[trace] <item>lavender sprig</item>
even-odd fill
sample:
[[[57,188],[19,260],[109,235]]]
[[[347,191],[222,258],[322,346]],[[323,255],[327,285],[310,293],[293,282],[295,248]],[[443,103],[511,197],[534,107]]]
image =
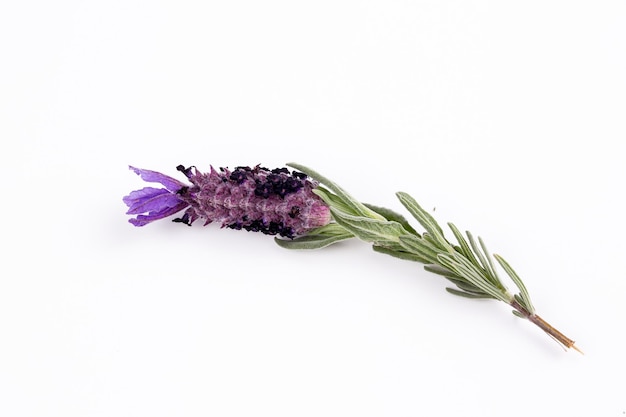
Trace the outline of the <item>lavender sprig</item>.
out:
[[[202,218],[205,225],[215,222],[232,229],[254,231],[283,237],[274,239],[282,247],[292,249],[317,249],[354,237],[372,244],[375,251],[402,259],[423,263],[427,271],[443,276],[456,286],[445,289],[452,294],[469,298],[491,298],[507,303],[518,317],[528,319],[566,348],[578,349],[573,341],[557,330],[536,314],[527,289],[513,268],[499,255],[491,255],[481,238],[475,239],[469,231],[464,235],[451,223],[447,223],[457,243],[450,243],[437,221],[408,194],[401,192],[396,194],[401,203],[426,231],[419,234],[403,216],[389,209],[361,203],[329,179],[302,165],[288,164],[294,171],[283,168],[270,170],[262,167],[238,167],[231,171],[226,168],[211,169],[209,173],[201,173],[194,167],[177,166],[189,181],[189,185],[157,172],[129,167],[146,181],[159,183],[166,188],[148,187],[132,192],[123,199],[129,208],[127,214],[136,215],[130,222],[136,226],[142,226],[185,210],[182,216],[172,221],[189,225]],[[498,275],[494,258],[519,291],[512,294]]]

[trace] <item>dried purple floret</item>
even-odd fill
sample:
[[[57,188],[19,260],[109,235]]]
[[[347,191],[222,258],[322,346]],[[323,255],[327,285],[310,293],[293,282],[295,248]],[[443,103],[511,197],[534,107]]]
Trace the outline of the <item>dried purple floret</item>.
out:
[[[148,187],[130,193],[123,200],[129,208],[127,214],[136,214],[138,217],[128,220],[136,226],[143,226],[151,222],[185,210],[184,214],[173,221],[190,225],[198,219],[204,219],[204,225],[217,221],[221,226],[237,230],[257,231],[267,234],[291,238],[305,234],[314,229],[328,224],[331,219],[329,207],[312,191],[317,185],[304,174],[284,168],[270,170],[259,166],[253,167],[237,167],[232,171],[226,168],[221,168],[217,171],[211,167],[210,173],[201,173],[196,168],[179,165],[177,169],[187,177],[192,185],[187,185],[177,180],[157,172],[129,167],[146,181],[159,183],[166,187],[161,189]]]

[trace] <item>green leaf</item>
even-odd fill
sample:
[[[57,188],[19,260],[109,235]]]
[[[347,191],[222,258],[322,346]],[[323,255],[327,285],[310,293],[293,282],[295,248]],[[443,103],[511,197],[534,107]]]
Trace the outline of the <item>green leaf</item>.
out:
[[[383,207],[376,206],[366,203],[364,203],[365,206],[379,214],[389,221],[394,221],[400,223],[404,228],[406,230],[411,233],[420,236],[417,232],[408,222],[405,217],[398,213],[393,210]]]
[[[425,263],[430,262],[423,258],[418,255],[404,251],[376,245],[373,245],[372,247],[374,251],[392,256],[400,259],[412,261],[421,263]]]
[[[512,313],[516,316],[523,319],[524,319],[528,318],[526,317],[522,314],[516,310],[512,310]]]
[[[287,249],[319,249],[344,240],[354,237],[354,235],[337,224],[333,223],[316,229],[310,232],[309,234],[292,239],[285,239],[275,238],[275,242],[280,246]]]
[[[524,301],[523,305],[529,311],[532,315],[535,311],[534,307],[531,301],[530,296],[526,287],[521,279],[509,264],[501,256],[494,254],[494,257],[513,281],[520,291],[520,294]]]
[[[399,237],[408,233],[399,223],[391,221],[374,219],[367,217],[354,216],[341,211],[334,208],[330,207],[331,212],[336,222],[362,240],[368,242],[381,244],[383,247],[385,242],[397,242]]]
[[[486,272],[488,271],[488,263],[480,249],[477,243],[472,234],[468,231],[466,231],[467,238],[471,246],[473,252],[477,257],[480,265],[476,265],[478,269],[481,269]]]
[[[460,276],[446,268],[439,265],[432,264],[428,265],[424,265],[424,269],[428,271],[444,277],[454,284],[462,290],[469,292],[483,295],[487,297],[493,298],[482,291],[464,278]]]
[[[307,235],[327,234],[333,234],[338,235],[336,234],[350,233],[348,231],[336,223],[331,223],[324,226],[319,227],[309,231]]]
[[[496,269],[493,262],[492,257],[485,244],[483,240],[482,240],[479,235],[478,240],[483,253],[484,253],[488,263],[488,269],[493,282],[502,289],[506,291],[506,287],[502,282],[499,277]]]
[[[443,252],[453,252],[454,250],[452,246],[446,242],[442,244],[442,241],[438,240],[434,237],[428,232],[422,234],[422,240],[429,243],[432,247],[437,248],[438,251]]]
[[[436,247],[421,238],[414,235],[407,234],[399,237],[399,243],[408,251],[417,254],[422,257],[429,260],[429,263],[438,263],[437,256],[440,252]]]
[[[476,267],[480,266],[469,245],[467,241],[453,223],[448,223],[449,228],[451,229],[456,239],[460,246],[461,252],[464,256],[470,260]]]
[[[350,213],[355,214],[350,207],[343,202],[340,198],[328,190],[321,186],[319,186],[312,190],[314,194],[318,195],[329,207],[334,207],[346,212]]]
[[[493,297],[485,293],[471,283],[463,281],[456,281],[455,284],[459,288],[464,291],[484,296],[484,297],[493,298]]]
[[[496,271],[490,258],[490,255],[481,239],[479,237],[480,247],[477,243],[472,234],[468,231],[465,231],[474,253],[476,254],[479,260],[481,266],[477,268],[482,270],[486,278],[495,286],[506,292],[506,288],[497,275]]]
[[[475,299],[489,299],[494,298],[490,296],[485,294],[477,294],[458,290],[453,288],[447,287],[446,286],[446,291],[454,295],[466,298]]]
[[[514,300],[527,310],[528,310],[526,303],[522,296],[518,293],[513,295]]]
[[[398,192],[396,195],[400,201],[405,207],[422,226],[428,232],[439,242],[442,248],[449,244],[445,238],[442,230],[434,218],[419,205],[409,194],[402,192]]]
[[[384,217],[371,210],[350,195],[338,185],[332,181],[313,170],[297,163],[289,163],[286,165],[300,171],[322,184],[323,184],[337,195],[345,205],[349,207],[352,214],[375,219],[384,220]]]
[[[497,299],[509,303],[510,301],[508,295],[492,284],[477,267],[464,257],[457,253],[452,254],[442,254],[438,256],[440,263],[445,267],[454,271],[460,276],[464,278],[484,293],[488,294]]]
[[[438,264],[424,264],[424,269],[429,272],[442,276],[454,282],[458,281],[462,281],[462,279],[452,271]]]

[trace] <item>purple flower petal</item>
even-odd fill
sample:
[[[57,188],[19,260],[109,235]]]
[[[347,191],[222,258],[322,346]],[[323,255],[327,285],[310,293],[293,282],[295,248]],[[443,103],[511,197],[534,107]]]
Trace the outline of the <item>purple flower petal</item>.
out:
[[[151,187],[146,187],[139,190],[132,191],[129,195],[123,197],[123,202],[129,207],[129,211],[139,204],[143,201],[157,196],[161,194],[171,194],[168,190],[162,188],[160,189],[155,188]]]
[[[139,190],[133,191],[127,196],[123,198],[123,200],[129,208],[126,214],[139,214],[149,212],[159,212],[165,209],[176,206],[182,202],[176,195],[171,193],[165,189],[159,189],[148,187]]]
[[[129,222],[135,226],[140,227],[148,224],[156,220],[162,219],[166,217],[170,216],[182,210],[188,206],[187,203],[181,202],[179,204],[173,207],[166,208],[159,212],[150,212],[146,215],[139,214],[136,218],[129,219]]]
[[[154,182],[159,183],[166,187],[170,192],[176,192],[187,185],[173,178],[155,171],[141,169],[130,166],[129,165],[129,169],[133,170],[137,174],[146,182]]]
[[[137,174],[145,181],[150,182],[154,182],[162,184],[165,188],[161,188],[145,187],[139,190],[133,191],[122,199],[129,208],[127,214],[138,215],[128,221],[136,226],[143,226],[152,222],[172,215],[188,207],[189,203],[182,201],[179,197],[178,192],[187,186],[183,183],[175,179],[157,172],[148,170],[141,169],[130,166],[128,167]]]

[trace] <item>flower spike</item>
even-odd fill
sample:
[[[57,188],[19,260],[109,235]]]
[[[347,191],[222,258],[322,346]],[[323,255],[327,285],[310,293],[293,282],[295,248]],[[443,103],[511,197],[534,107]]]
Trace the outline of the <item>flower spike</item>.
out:
[[[128,220],[136,226],[143,226],[153,221],[167,217],[186,209],[183,216],[172,221],[190,225],[198,219],[203,219],[205,225],[215,222],[232,229],[252,231],[289,238],[303,235],[312,230],[327,225],[331,220],[329,207],[312,191],[318,186],[305,175],[282,168],[271,170],[258,166],[253,168],[241,166],[231,171],[225,167],[215,170],[212,166],[209,173],[202,173],[192,166],[187,168],[180,164],[176,169],[186,176],[191,184],[186,184],[161,173],[131,167],[144,181],[161,183],[165,188],[160,189],[148,187],[132,192],[122,200],[129,208],[126,214],[136,214],[138,217]]]

